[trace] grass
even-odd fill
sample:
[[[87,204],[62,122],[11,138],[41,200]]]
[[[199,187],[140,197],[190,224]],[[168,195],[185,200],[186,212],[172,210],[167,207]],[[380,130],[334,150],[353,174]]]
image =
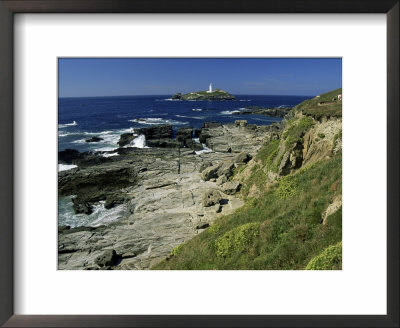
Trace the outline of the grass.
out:
[[[338,138],[339,139],[342,139],[342,130],[341,130],[336,134],[334,135],[333,142],[333,148],[335,148],[337,143]]]
[[[267,144],[262,147],[259,151],[256,156],[256,159],[259,160],[266,169],[277,173],[279,164],[280,163],[274,164],[274,160],[276,157],[278,153],[279,149],[279,140],[272,140]]]
[[[282,135],[282,137],[285,141],[287,149],[288,148],[298,142],[302,142],[302,139],[304,135],[314,124],[314,122],[312,118],[307,116],[293,121],[286,129]]]
[[[249,195],[250,191],[253,187],[255,187],[260,190],[264,189],[264,187],[266,184],[267,180],[267,176],[261,164],[256,164],[252,169],[250,177],[246,180],[241,189],[241,193],[245,198]]]
[[[342,238],[342,216],[341,209],[330,216],[324,226],[321,222],[322,214],[329,204],[333,197],[341,192],[341,155],[339,154],[330,159],[324,160],[299,170],[294,174],[283,178],[257,198],[247,199],[245,205],[230,215],[218,218],[209,228],[180,247],[178,254],[156,265],[152,269],[196,269],[200,270],[225,269],[304,269],[311,263],[326,263],[321,260],[312,260],[318,257],[327,257],[324,252],[329,246],[338,244]],[[335,262],[334,268],[340,267],[341,263]],[[257,175],[260,168],[256,168],[253,173]],[[328,260],[324,267],[331,268]]]

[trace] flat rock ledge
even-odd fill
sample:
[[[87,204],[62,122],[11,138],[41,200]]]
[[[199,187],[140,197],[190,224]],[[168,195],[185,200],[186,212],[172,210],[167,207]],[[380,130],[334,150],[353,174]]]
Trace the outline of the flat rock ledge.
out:
[[[168,256],[173,248],[189,240],[208,227],[217,217],[229,214],[241,207],[244,203],[237,194],[241,187],[239,183],[228,180],[234,168],[244,164],[254,156],[264,140],[270,137],[270,130],[266,127],[250,127],[233,124],[221,126],[211,124],[203,128],[200,133],[213,152],[196,154],[193,149],[179,148],[150,148],[146,149],[124,148],[118,156],[110,157],[106,162],[93,160],[96,155],[91,154],[91,166],[87,161],[80,159],[86,164],[73,170],[59,172],[59,196],[78,195],[88,207],[102,200],[108,201],[109,207],[122,204],[126,214],[123,218],[108,225],[93,227],[59,227],[58,242],[58,269],[117,270],[148,269]],[[73,153],[75,157],[81,155]]]

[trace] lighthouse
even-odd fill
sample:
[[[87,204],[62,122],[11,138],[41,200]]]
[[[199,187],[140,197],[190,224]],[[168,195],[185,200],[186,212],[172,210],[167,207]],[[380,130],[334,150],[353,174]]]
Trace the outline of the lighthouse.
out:
[[[212,83],[210,83],[209,88],[210,89],[206,92],[208,93],[212,93],[213,92],[212,87]]]

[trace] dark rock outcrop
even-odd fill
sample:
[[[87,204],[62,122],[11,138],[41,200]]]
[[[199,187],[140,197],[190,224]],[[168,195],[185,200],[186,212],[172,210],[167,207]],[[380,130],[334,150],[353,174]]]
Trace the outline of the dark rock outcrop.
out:
[[[182,94],[178,92],[179,93],[175,93],[172,97],[172,99],[176,100],[180,100],[182,98]]]
[[[68,164],[72,164],[74,160],[81,159],[82,159],[85,157],[85,153],[82,153],[74,149],[65,149],[65,150],[58,152],[58,159],[59,163]]]
[[[252,158],[253,157],[249,154],[244,152],[241,152],[236,156],[234,160],[235,164],[245,164],[249,162]]]
[[[114,193],[106,196],[106,200],[104,206],[107,209],[113,208],[116,204],[117,205],[124,203],[125,199],[125,198],[124,194]]]
[[[273,108],[264,108],[257,106],[252,106],[250,107],[246,107],[246,109],[244,110],[239,111],[235,114],[240,115],[248,115],[252,114],[259,115],[263,115],[273,117],[283,117],[292,109],[290,108],[285,107]]]
[[[172,125],[168,124],[164,125],[147,127],[145,128],[141,128],[137,130],[139,134],[143,134],[146,138],[146,140],[172,138],[173,129],[172,131]]]
[[[117,259],[117,255],[115,251],[116,250],[105,250],[102,255],[98,256],[95,260],[95,263],[101,267],[109,266],[113,266],[115,263]]]
[[[79,196],[72,199],[73,205],[73,207],[75,214],[86,214],[88,215],[92,213],[92,207],[86,200]]]
[[[105,139],[102,138],[97,136],[94,136],[90,138],[85,140],[85,142],[90,143],[95,142],[99,142]]]
[[[204,122],[202,128],[202,129],[207,128],[205,129],[212,128],[221,127],[222,125],[221,123],[212,121],[213,122]]]
[[[180,143],[175,140],[174,140],[167,138],[164,138],[160,139],[150,139],[146,141],[147,146],[151,147],[162,148],[178,148],[180,147]]]
[[[192,138],[193,132],[193,128],[191,127],[181,127],[183,128],[179,128],[177,133],[176,140],[176,141],[180,143],[181,147],[189,147],[189,148],[193,147],[193,143],[194,145]]]
[[[133,133],[124,133],[123,135],[122,133],[118,142],[118,145],[121,147],[128,145],[135,137]]]

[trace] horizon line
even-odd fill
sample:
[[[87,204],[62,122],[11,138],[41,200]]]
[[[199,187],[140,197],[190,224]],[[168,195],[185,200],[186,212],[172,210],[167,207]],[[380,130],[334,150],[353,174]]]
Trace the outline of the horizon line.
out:
[[[65,98],[95,98],[114,97],[122,97],[149,96],[168,96],[171,94],[129,94],[131,95],[126,94],[124,95],[108,95],[88,96],[58,96],[58,99]],[[316,95],[309,95],[311,94],[306,95],[294,94],[232,94],[235,96],[286,96],[297,96],[306,97],[313,96],[313,97]]]

